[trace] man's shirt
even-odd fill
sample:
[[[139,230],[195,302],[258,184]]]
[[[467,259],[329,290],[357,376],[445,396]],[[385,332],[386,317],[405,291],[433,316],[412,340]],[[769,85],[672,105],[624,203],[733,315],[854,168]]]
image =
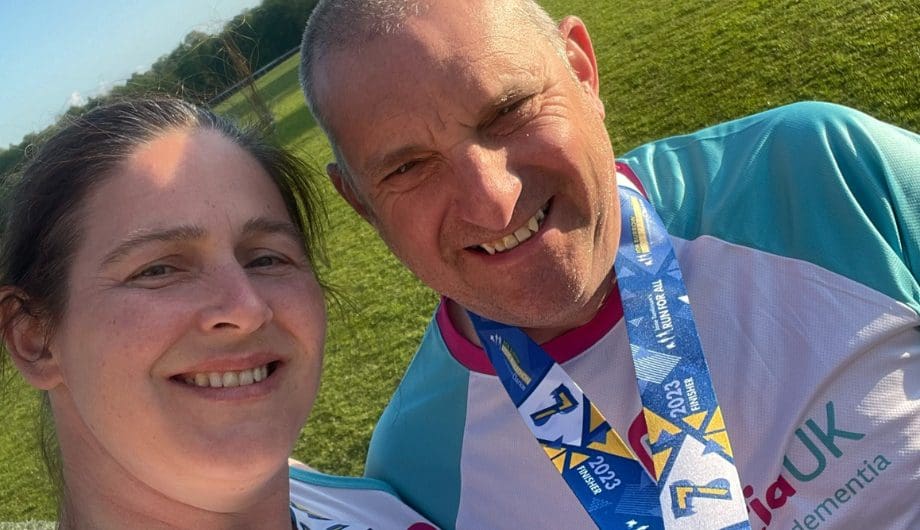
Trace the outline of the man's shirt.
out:
[[[620,160],[635,175],[672,236],[704,350],[728,429],[753,528],[919,528],[920,514],[915,498],[920,485],[920,160],[919,137],[841,106],[804,102],[638,147]],[[404,499],[443,528],[594,528],[593,524],[525,426],[483,354],[455,330],[441,304],[417,354],[375,430],[367,462],[367,475],[388,481]],[[612,295],[593,321],[544,344],[649,468],[645,426],[618,295]]]

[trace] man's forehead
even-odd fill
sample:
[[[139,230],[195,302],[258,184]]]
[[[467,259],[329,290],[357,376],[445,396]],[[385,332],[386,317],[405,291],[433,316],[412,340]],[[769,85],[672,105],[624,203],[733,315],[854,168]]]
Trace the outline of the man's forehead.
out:
[[[488,114],[524,95],[539,92],[544,84],[541,64],[517,64],[512,61],[491,61],[487,64],[474,65],[455,61],[446,61],[412,69],[397,66],[383,74],[366,75],[363,82],[350,85],[329,93],[326,107],[330,115],[328,121],[343,153],[355,169],[405,145],[433,145],[438,134],[457,127],[473,128],[486,119]]]
[[[357,49],[341,49],[327,55],[321,62],[322,75],[317,76],[317,88],[328,115],[329,124],[347,157],[352,143],[362,144],[371,138],[354,138],[354,124],[361,120],[364,136],[371,135],[388,140],[394,135],[417,126],[429,128],[438,126],[432,116],[445,121],[453,119],[473,120],[489,106],[522,92],[539,90],[545,61],[537,47],[512,31],[491,32],[481,35],[474,33],[475,25],[445,24],[426,19],[406,25],[405,32],[379,37]],[[377,140],[373,150],[378,148],[389,141]]]

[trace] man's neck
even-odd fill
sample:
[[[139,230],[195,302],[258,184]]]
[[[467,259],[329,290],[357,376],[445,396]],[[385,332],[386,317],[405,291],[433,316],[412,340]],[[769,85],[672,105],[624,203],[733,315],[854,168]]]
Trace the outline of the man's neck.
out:
[[[597,315],[611,290],[616,287],[615,276],[611,273],[603,282],[601,287],[584,306],[583,310],[578,312],[575,317],[562,324],[543,327],[521,327],[522,331],[538,344],[543,344],[569,331],[586,324]],[[465,308],[447,297],[447,312],[452,324],[461,335],[476,346],[481,348],[481,343]]]

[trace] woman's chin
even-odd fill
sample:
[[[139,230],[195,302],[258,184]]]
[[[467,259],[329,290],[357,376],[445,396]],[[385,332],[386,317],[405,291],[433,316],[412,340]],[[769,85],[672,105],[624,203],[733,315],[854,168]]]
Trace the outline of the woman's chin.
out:
[[[277,490],[287,491],[288,464],[287,460],[289,453],[277,448],[263,448],[239,454],[232,454],[223,447],[218,451],[196,456],[190,453],[190,458],[174,462],[170,471],[166,466],[133,470],[134,475],[154,491],[188,506],[215,512],[237,512],[255,500],[263,497],[265,492]]]
[[[201,448],[197,456],[190,454],[184,459],[183,468],[191,466],[198,469],[198,474],[209,479],[231,482],[239,481],[246,483],[257,482],[287,470],[287,460],[293,448],[295,439],[291,438],[290,443],[284,444],[278,443],[278,439],[258,441],[252,440],[238,442],[225,440],[214,446]]]

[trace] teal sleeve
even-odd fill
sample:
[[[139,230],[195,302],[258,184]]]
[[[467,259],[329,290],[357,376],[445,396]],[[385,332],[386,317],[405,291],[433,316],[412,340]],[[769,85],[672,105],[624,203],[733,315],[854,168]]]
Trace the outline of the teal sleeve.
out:
[[[364,475],[388,482],[404,501],[444,530],[454,529],[459,509],[461,481],[460,464],[465,424],[469,374],[449,353],[440,334],[436,321],[432,319],[420,346],[403,379],[376,426],[371,440]]]
[[[920,311],[920,136],[839,105],[809,102],[790,105],[685,135],[650,143],[627,153],[622,159],[635,171],[672,234],[687,239],[708,235],[741,245],[810,262],[868,286]]]

